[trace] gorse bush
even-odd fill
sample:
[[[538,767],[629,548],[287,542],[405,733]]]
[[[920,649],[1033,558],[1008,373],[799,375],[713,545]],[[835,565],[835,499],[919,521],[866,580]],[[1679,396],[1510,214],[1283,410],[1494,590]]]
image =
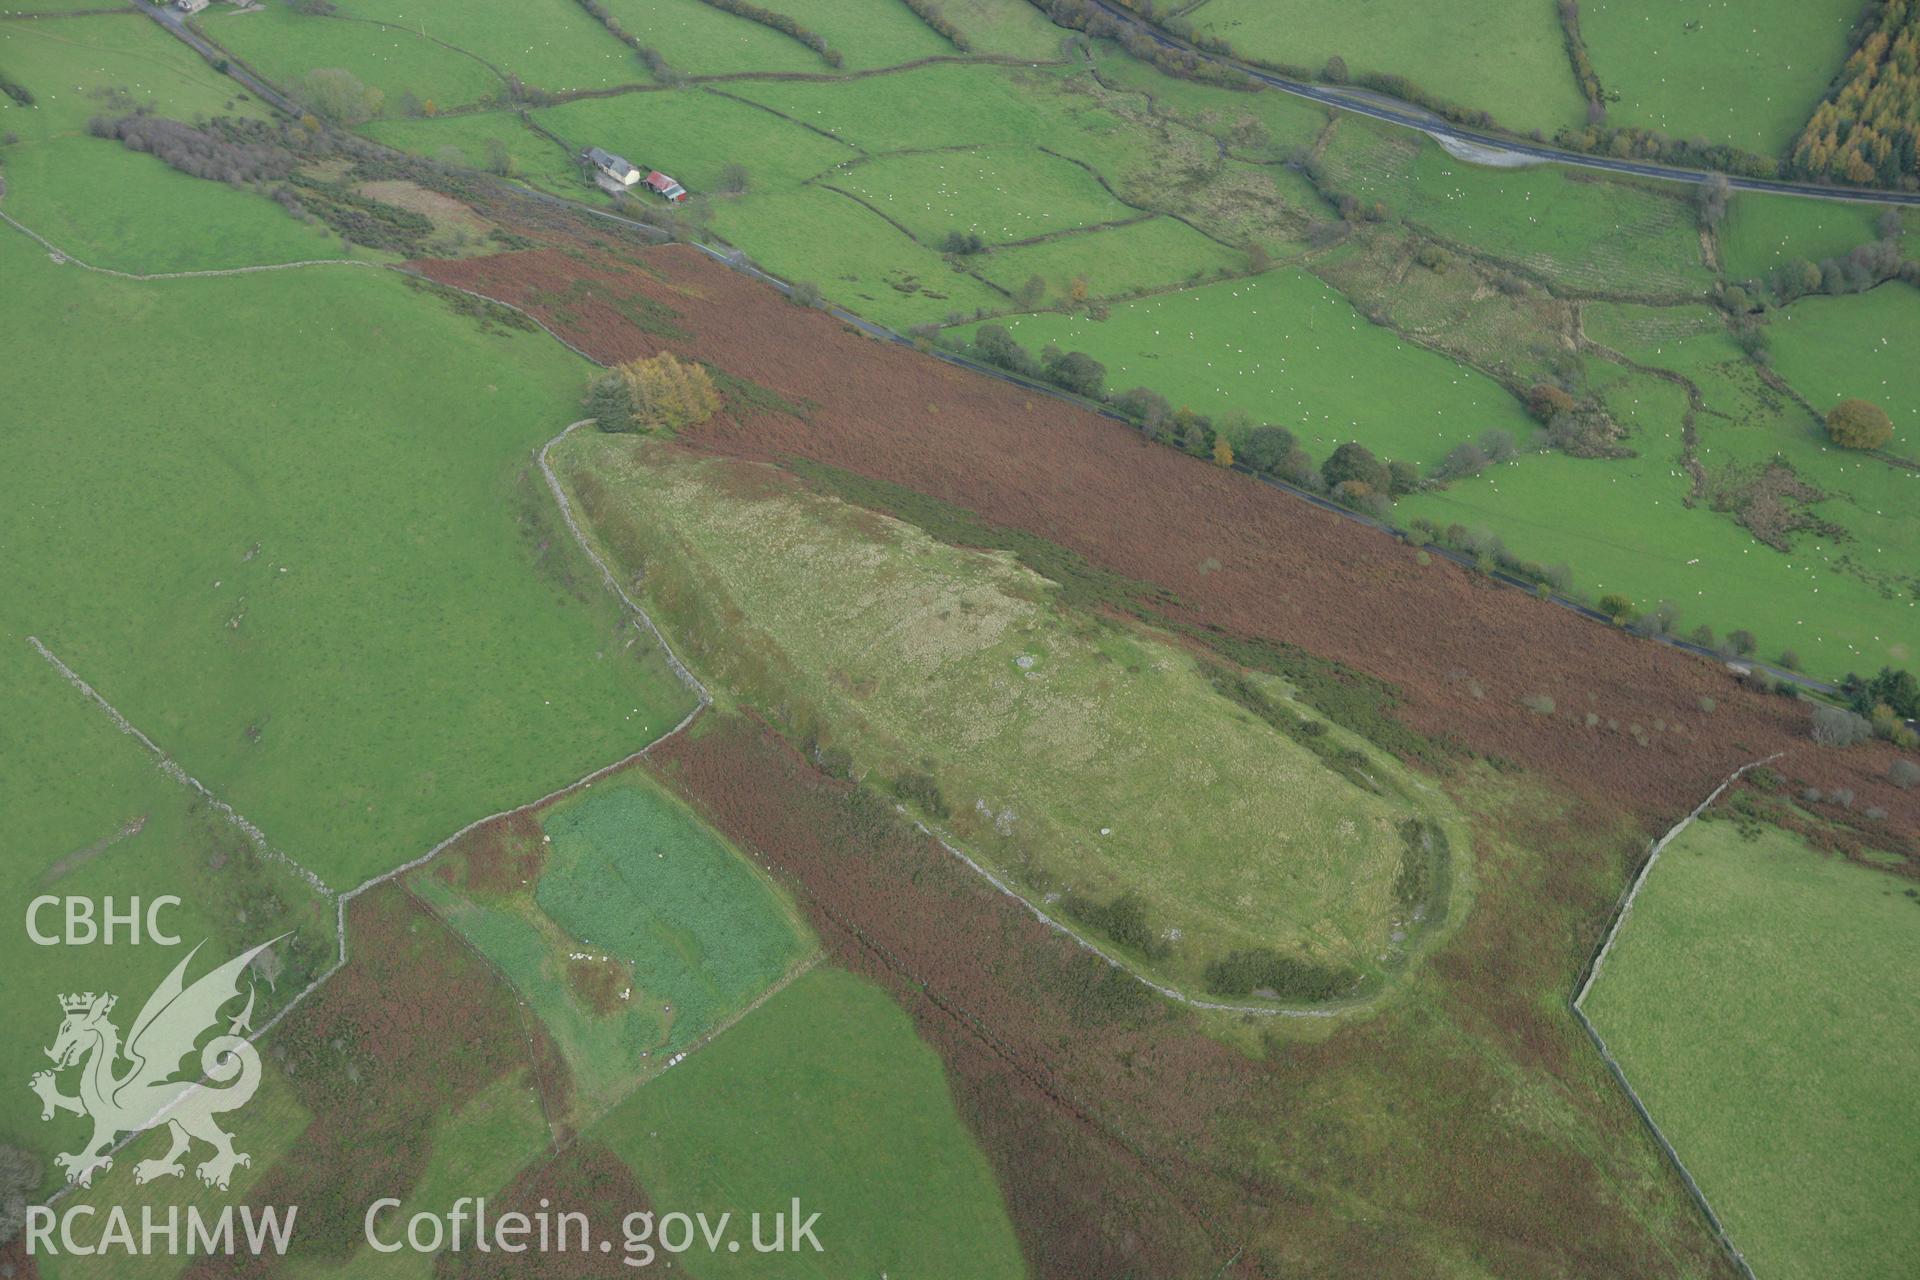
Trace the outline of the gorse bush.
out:
[[[1148,919],[1144,902],[1130,890],[1108,902],[1102,903],[1071,892],[1063,900],[1068,912],[1122,946],[1153,959],[1162,958],[1170,952],[1170,945],[1156,934]]]
[[[1843,748],[1865,741],[1872,736],[1871,725],[1865,718],[1843,708],[1820,706],[1815,708],[1810,731],[1814,741],[1823,746]]]
[[[1209,990],[1219,995],[1243,997],[1259,993],[1290,1000],[1323,1001],[1339,997],[1352,990],[1358,980],[1353,971],[1333,968],[1284,954],[1270,947],[1235,951],[1210,963],[1205,970],[1204,980]]]

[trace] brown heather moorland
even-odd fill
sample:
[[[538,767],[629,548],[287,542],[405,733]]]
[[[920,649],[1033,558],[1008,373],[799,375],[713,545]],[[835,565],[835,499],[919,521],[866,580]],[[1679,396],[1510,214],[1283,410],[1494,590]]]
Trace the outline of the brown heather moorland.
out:
[[[546,1094],[565,1086],[565,1069],[544,1031],[484,962],[394,882],[354,899],[347,913],[351,960],[276,1029],[266,1047],[314,1119],[289,1150],[248,1192],[248,1204],[299,1206],[298,1229],[287,1259],[345,1260],[363,1247],[365,1208],[381,1196],[408,1194],[427,1169],[434,1123],[507,1073],[527,1070]],[[193,1280],[277,1274],[273,1261],[238,1255],[200,1260],[185,1274]]]
[[[1500,1277],[1729,1275],[1725,1260],[1568,1015],[1564,992],[1638,842],[1618,823],[1572,806],[1504,823],[1521,805],[1473,814],[1484,847],[1478,908],[1431,968],[1384,1010],[1313,1040],[1278,1028],[1257,1060],[1205,1034],[1198,1020],[1049,929],[897,818],[888,800],[821,774],[765,724],[721,715],[649,756],[649,764],[728,837],[767,861],[792,887],[837,961],[886,985],[945,1059],[958,1105],[993,1164],[1036,1275],[1052,1278],[1452,1275],[1464,1258]]]
[[[416,265],[433,278],[520,305],[598,359],[615,362],[664,350],[705,362],[807,408],[805,417],[743,404],[684,438],[694,448],[765,461],[802,458],[913,490],[1062,546],[1100,567],[1172,594],[1174,618],[1203,629],[1289,644],[1392,685],[1408,726],[1482,757],[1539,773],[1608,810],[1634,815],[1650,833],[1672,823],[1739,765],[1780,752],[1779,771],[1802,784],[1853,791],[1858,809],[1885,808],[1888,842],[1920,845],[1920,790],[1900,791],[1886,780],[1893,752],[1879,743],[1834,753],[1813,746],[1805,704],[1744,690],[1720,666],[1605,627],[1440,560],[1422,567],[1411,549],[1259,482],[1146,442],[1119,422],[861,335],[824,313],[787,304],[768,288],[680,246],[643,251],[603,246],[600,253],[546,249]],[[1550,715],[1524,704],[1552,698]]]
[[[1412,550],[1249,479],[1152,445],[1101,416],[871,339],[683,248],[637,249],[606,234],[525,224],[559,247],[417,266],[436,279],[523,306],[570,342],[609,363],[666,350],[705,362],[750,391],[681,443],[713,454],[792,465],[800,459],[922,494],[1062,548],[1129,583],[1170,622],[1226,651],[1245,638],[1302,649],[1392,689],[1394,717],[1441,749],[1439,775],[1475,830],[1473,907],[1428,963],[1385,1008],[1335,1026],[1253,1022],[1236,1033],[1264,1050],[1252,1057],[1049,929],[894,817],[890,801],[821,774],[769,725],[735,716],[710,717],[648,758],[725,835],[765,860],[791,885],[838,961],[885,984],[945,1059],[962,1112],[993,1164],[1037,1276],[1727,1276],[1733,1269],[1567,1010],[1567,998],[1647,844],[1739,765],[1781,751],[1776,797],[1804,785],[1847,789],[1888,815],[1841,839],[1910,853],[1920,826],[1920,797],[1887,785],[1884,747],[1825,752],[1810,743],[1806,705],[1744,690],[1717,666],[1605,628],[1441,561],[1419,566]]]

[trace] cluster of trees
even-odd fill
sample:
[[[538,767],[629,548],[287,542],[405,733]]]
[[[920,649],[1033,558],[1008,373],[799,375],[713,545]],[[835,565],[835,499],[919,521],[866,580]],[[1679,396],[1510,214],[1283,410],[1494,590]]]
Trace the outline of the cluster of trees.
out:
[[[1893,424],[1885,411],[1873,403],[1857,398],[1850,398],[1842,401],[1829,411],[1825,421],[1830,438],[1841,447],[1860,450],[1874,450],[1884,447],[1893,437]]]
[[[1731,184],[1724,174],[1714,174],[1695,188],[1695,202],[1698,221],[1702,228],[1708,230],[1718,229],[1729,211],[1732,193]]]
[[[956,230],[949,231],[941,246],[942,252],[957,256],[971,256],[984,252],[987,246],[982,236],[974,231]]]
[[[126,149],[150,154],[177,170],[199,178],[238,185],[287,179],[299,164],[294,153],[268,142],[238,142],[182,122],[138,112],[118,118],[94,117],[88,121],[88,132],[95,137],[119,140]]]
[[[1752,281],[1741,287],[1740,299],[1751,305],[1764,305],[1763,289],[1771,292],[1777,305],[1785,305],[1800,297],[1822,292],[1834,296],[1863,292],[1895,278],[1920,285],[1920,264],[1904,257],[1902,243],[1903,229],[1897,211],[1887,210],[1877,222],[1878,239],[1857,246],[1842,257],[1821,259],[1818,263],[1805,258],[1790,260],[1775,268],[1764,282]]]
[[[1056,25],[1085,33],[1088,37],[1112,39],[1122,44],[1131,55],[1172,76],[1251,92],[1259,87],[1256,81],[1233,68],[1160,43],[1139,26],[1117,20],[1086,0],[1031,0]],[[1211,46],[1215,52],[1231,53],[1224,42],[1195,40],[1197,44]],[[1143,5],[1120,2],[1138,11]]]
[[[722,398],[705,366],[679,360],[668,351],[661,354],[616,365],[591,383],[583,405],[602,431],[617,432],[657,428],[676,430],[702,423],[722,408]]]
[[[1489,467],[1509,461],[1518,455],[1518,445],[1511,433],[1499,428],[1493,428],[1483,432],[1478,441],[1461,443],[1453,448],[1431,472],[1431,479],[1437,482],[1468,478],[1479,474]]]
[[[1588,121],[1596,125],[1604,119],[1606,95],[1585,43],[1580,24],[1579,0],[1559,0],[1558,13],[1566,49],[1576,80],[1587,103]]]
[[[1851,710],[1829,706],[1817,706],[1814,711],[1810,732],[1814,741],[1823,746],[1843,748],[1868,740],[1873,734],[1869,721]]]
[[[1415,491],[1422,486],[1418,471],[1412,464],[1399,461],[1383,461],[1358,442],[1346,442],[1337,447],[1319,467],[1320,482],[1329,494],[1346,505],[1385,518],[1393,499]]]
[[[22,107],[31,107],[35,105],[34,95],[23,85],[9,78],[4,72],[0,72],[0,92]]]
[[[580,7],[602,24],[607,31],[636,54],[656,80],[665,84],[679,84],[684,78],[670,66],[660,51],[646,44],[626,29],[622,23],[597,0],[576,0]]]
[[[1357,441],[1342,444],[1318,467],[1285,427],[1257,423],[1247,411],[1235,410],[1218,421],[1184,406],[1176,408],[1162,394],[1141,385],[1108,397],[1104,392],[1106,367],[1084,352],[1068,352],[1050,343],[1036,359],[1002,324],[984,324],[967,351],[982,363],[1027,377],[1041,379],[1085,398],[1105,401],[1117,412],[1140,425],[1151,439],[1223,466],[1239,465],[1312,491],[1327,493],[1348,506],[1384,517],[1395,498],[1419,489],[1423,482],[1416,467],[1408,462],[1381,460]]]
[[[840,51],[829,46],[824,36],[811,30],[789,15],[764,8],[747,0],[701,0],[706,4],[768,27],[790,37],[816,52],[831,67],[840,68],[845,60]]]
[[[1883,667],[1877,675],[1867,679],[1850,672],[1839,684],[1840,695],[1845,698],[1853,715],[1860,719],[1870,733],[1906,749],[1920,747],[1920,736],[1907,726],[1907,721],[1920,720],[1920,681],[1908,670]]]
[[[1282,999],[1319,1002],[1347,995],[1357,986],[1359,976],[1349,970],[1336,969],[1287,955],[1269,947],[1235,951],[1208,964],[1204,977],[1208,990],[1226,996],[1264,995]]]
[[[1066,893],[1063,905],[1069,913],[1110,938],[1115,942],[1150,959],[1160,959],[1171,953],[1171,946],[1151,925],[1142,899],[1131,889],[1105,904],[1076,892]]]
[[[1067,352],[1052,344],[1048,345],[1037,359],[1016,340],[1005,326],[989,323],[978,330],[970,349],[972,354],[984,363],[1024,376],[1042,379],[1077,395],[1096,400],[1103,399],[1106,370],[1103,364],[1083,352]]]
[[[1563,148],[1625,159],[1643,159],[1680,166],[1715,169],[1744,176],[1768,178],[1778,175],[1779,161],[1729,144],[1712,142],[1705,138],[1677,139],[1655,130],[1632,126],[1609,126],[1593,123],[1581,129],[1563,128],[1554,135],[1554,142]]]
[[[1545,427],[1545,443],[1574,457],[1589,458],[1615,458],[1632,456],[1632,451],[1620,443],[1623,432],[1597,400],[1579,399],[1563,387],[1550,383],[1539,383],[1525,394],[1524,402],[1530,414]]]
[[[905,5],[920,18],[925,24],[943,37],[960,53],[970,53],[972,48],[970,39],[950,20],[946,18],[940,6],[928,0],[904,0]]]
[[[1481,572],[1500,571],[1537,584],[1559,594],[1571,596],[1574,590],[1572,572],[1568,565],[1559,563],[1549,566],[1525,559],[1511,552],[1498,535],[1484,528],[1470,528],[1457,522],[1443,526],[1420,517],[1409,523],[1407,541],[1415,547],[1437,545],[1470,557]]]
[[[1858,44],[1844,66],[1831,95],[1819,105],[1789,153],[1789,169],[1799,176],[1863,185],[1920,188],[1920,164],[1915,153],[1920,146],[1920,7],[1911,0],[1874,0],[1855,29]]]
[[[365,84],[345,68],[317,68],[310,71],[293,86],[292,96],[309,112],[323,120],[345,126],[362,124],[380,115],[385,96],[382,90]]]

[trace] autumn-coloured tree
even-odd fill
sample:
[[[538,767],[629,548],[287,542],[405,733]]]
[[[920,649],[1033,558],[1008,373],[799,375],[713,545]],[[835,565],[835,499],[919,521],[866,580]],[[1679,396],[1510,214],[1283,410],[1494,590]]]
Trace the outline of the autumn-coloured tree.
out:
[[[1224,467],[1231,467],[1234,463],[1235,457],[1233,448],[1227,436],[1223,433],[1216,436],[1212,452],[1212,457],[1215,464]]]
[[[1542,422],[1547,422],[1557,415],[1573,411],[1577,403],[1573,396],[1563,389],[1552,384],[1542,383],[1531,388],[1527,394],[1526,401],[1529,411]]]
[[[633,418],[640,425],[674,430],[703,423],[721,408],[722,399],[706,369],[699,364],[680,361],[668,351],[652,357],[634,360],[616,367],[615,371],[626,386],[631,397]]]
[[[1790,152],[1790,169],[1804,176],[1910,189],[1920,178],[1915,149],[1920,142],[1920,7],[1907,0],[1893,0],[1879,7],[1878,22],[1845,63],[1831,96],[1819,105]]]
[[[1836,444],[1849,449],[1873,450],[1885,446],[1893,436],[1893,424],[1885,411],[1873,403],[1856,398],[1841,401],[1829,412],[1825,420],[1829,436]]]

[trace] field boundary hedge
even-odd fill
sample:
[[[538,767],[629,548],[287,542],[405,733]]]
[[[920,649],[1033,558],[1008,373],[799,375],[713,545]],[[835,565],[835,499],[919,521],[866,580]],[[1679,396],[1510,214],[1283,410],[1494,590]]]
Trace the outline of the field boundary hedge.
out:
[[[1611,924],[1586,966],[1581,983],[1569,1003],[1569,1007],[1642,1122],[1682,1182],[1732,1262],[1748,1280],[1758,1280],[1703,1191],[1626,1076],[1625,1071],[1608,1048],[1600,1032],[1584,1012],[1583,1004],[1630,913],[1635,901],[1665,849],[1684,832],[1739,779],[1749,771],[1772,763],[1786,753],[1779,752],[1744,765],[1725,778],[1703,801],[1651,845],[1645,862],[1616,908]]]

